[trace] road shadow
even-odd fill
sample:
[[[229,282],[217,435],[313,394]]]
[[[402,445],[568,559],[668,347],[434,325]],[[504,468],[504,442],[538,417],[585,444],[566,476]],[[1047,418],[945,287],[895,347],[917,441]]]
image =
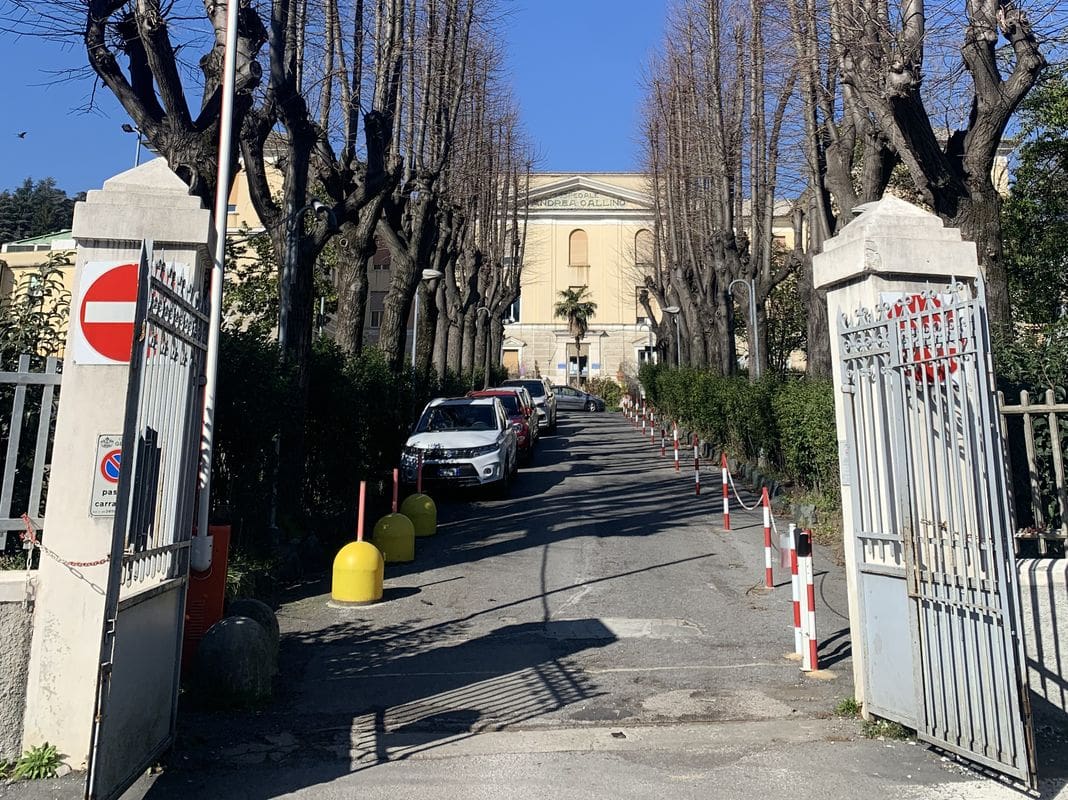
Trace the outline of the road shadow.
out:
[[[407,624],[381,625],[365,620],[336,623],[315,631],[285,635],[281,640],[279,692],[270,708],[249,712],[190,712],[182,714],[178,738],[167,768],[142,795],[147,798],[221,797],[213,787],[220,770],[243,766],[241,798],[273,798],[389,762],[399,761],[486,732],[505,730],[604,694],[570,659],[580,652],[610,645],[616,638],[597,618],[508,624],[473,638],[465,638],[469,624],[466,620],[423,626]]]

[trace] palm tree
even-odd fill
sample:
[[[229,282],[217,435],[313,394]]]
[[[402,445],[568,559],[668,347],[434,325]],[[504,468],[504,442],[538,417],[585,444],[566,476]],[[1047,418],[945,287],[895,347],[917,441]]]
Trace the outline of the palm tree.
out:
[[[576,348],[576,363],[581,379],[580,343],[588,329],[590,321],[595,314],[597,306],[595,302],[588,299],[588,287],[583,286],[576,289],[566,289],[559,293],[561,299],[555,304],[554,311],[555,317],[567,320],[569,331],[575,340]]]

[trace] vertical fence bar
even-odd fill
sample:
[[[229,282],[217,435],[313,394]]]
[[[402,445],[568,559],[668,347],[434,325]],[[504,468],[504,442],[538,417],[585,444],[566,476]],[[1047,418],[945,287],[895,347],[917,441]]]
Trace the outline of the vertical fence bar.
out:
[[[19,383],[15,388],[9,426],[9,435],[4,466],[3,482],[0,491],[0,517],[11,518],[11,508],[14,484],[17,468],[17,463],[22,431],[27,387],[24,383]],[[29,372],[29,356],[24,354],[19,356],[18,365],[18,372],[23,375]],[[4,536],[6,545],[6,532]]]
[[[49,380],[43,385],[33,466],[30,496],[28,506],[28,514],[34,518],[40,519],[44,472],[49,442],[51,438],[51,426],[54,415],[54,395],[59,376],[56,371],[59,361],[53,357],[47,357],[44,374],[56,380]]]
[[[1065,473],[1058,416],[1056,410],[1052,409],[1056,401],[1054,390],[1047,390],[1045,394],[1045,403],[1052,408],[1048,413],[1048,421],[1058,506],[1061,532],[1068,530],[1068,490],[1065,483]]]
[[[1020,404],[1022,408],[1022,415],[1025,449],[1031,494],[1031,503],[1035,528],[1042,528],[1045,524],[1038,469],[1033,427],[1033,417],[1028,409],[1030,405],[1029,391],[1023,390],[1020,394]]]

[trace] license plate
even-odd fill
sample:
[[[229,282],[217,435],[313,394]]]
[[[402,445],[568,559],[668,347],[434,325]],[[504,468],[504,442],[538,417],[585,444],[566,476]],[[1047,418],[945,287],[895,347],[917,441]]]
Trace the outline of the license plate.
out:
[[[439,469],[439,475],[442,477],[457,477],[460,473],[460,469],[455,467],[443,467]]]

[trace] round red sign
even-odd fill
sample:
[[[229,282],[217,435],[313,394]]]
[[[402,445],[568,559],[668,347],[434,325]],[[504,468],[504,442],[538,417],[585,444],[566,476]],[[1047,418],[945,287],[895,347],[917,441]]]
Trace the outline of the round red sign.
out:
[[[91,284],[84,294],[79,311],[79,322],[85,342],[100,355],[117,362],[128,363],[131,354],[137,291],[138,268],[136,264],[130,263],[115,266],[102,274]]]

